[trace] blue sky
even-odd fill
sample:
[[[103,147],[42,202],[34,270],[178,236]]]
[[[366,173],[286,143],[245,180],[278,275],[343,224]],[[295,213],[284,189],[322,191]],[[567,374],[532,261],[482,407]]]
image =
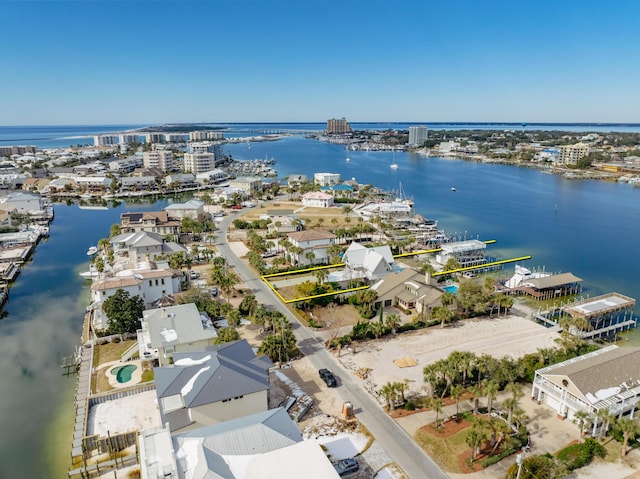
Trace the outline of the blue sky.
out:
[[[60,1],[0,0],[0,62],[0,125],[203,122],[318,121],[344,116],[351,121],[461,121],[640,122],[640,3],[634,0],[609,2],[584,0],[500,1],[255,0],[167,1],[110,0]]]

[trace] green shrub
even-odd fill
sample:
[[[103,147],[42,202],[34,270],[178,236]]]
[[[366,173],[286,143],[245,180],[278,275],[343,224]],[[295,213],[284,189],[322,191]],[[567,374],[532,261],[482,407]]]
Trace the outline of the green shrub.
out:
[[[411,401],[407,401],[404,407],[407,410],[412,411],[416,409],[416,407],[415,403]]]
[[[561,462],[570,470],[574,470],[580,468],[589,464],[594,456],[604,457],[606,453],[604,447],[592,438],[587,438],[583,443],[571,445],[559,451],[557,458]]]

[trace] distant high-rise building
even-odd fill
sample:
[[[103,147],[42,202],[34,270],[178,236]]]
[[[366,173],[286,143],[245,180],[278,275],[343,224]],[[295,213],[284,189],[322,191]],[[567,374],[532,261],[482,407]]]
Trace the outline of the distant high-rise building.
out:
[[[119,137],[119,144],[122,145],[130,144],[139,142],[139,136],[136,134],[120,134]]]
[[[213,153],[205,152],[207,153],[184,153],[184,171],[193,173],[195,175],[215,169],[215,158]]]
[[[152,132],[150,133],[145,133],[145,142],[148,143],[160,143],[164,141],[164,134],[162,133],[158,133]]]
[[[411,147],[418,147],[422,146],[427,139],[428,135],[428,131],[427,127],[423,126],[410,126],[409,131],[409,136],[408,145]]]
[[[118,143],[119,137],[116,135],[96,135],[98,136],[94,136],[94,146],[105,146],[114,145]]]
[[[327,122],[327,134],[341,134],[353,132],[352,131],[351,127],[344,117],[340,119],[329,119]]]
[[[189,141],[200,141],[215,140],[219,140],[224,138],[223,132],[219,131],[200,130],[198,131],[193,131],[189,133]]]
[[[182,133],[165,133],[164,135],[166,143],[167,142],[184,142],[185,140],[186,134]]]
[[[573,145],[564,145],[558,147],[558,159],[559,163],[567,165],[576,165],[578,161],[589,153],[589,147],[583,143],[577,143]]]
[[[163,150],[156,150],[156,151],[143,152],[143,162],[145,168],[157,168],[165,172],[173,170],[174,166],[173,155],[171,151]]]

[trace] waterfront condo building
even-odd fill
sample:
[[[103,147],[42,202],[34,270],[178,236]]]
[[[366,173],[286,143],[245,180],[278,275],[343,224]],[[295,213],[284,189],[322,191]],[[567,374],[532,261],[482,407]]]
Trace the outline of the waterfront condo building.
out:
[[[428,131],[427,127],[423,126],[411,126],[409,129],[409,138],[408,143],[410,147],[418,147],[422,146],[427,139],[428,135]]]
[[[164,172],[170,171],[174,169],[174,160],[173,155],[171,151],[161,150],[156,151],[143,152],[143,163],[145,168],[157,168]]]
[[[151,132],[153,133],[145,133],[144,135],[146,144],[147,143],[162,143],[164,140],[164,134],[162,133],[155,133]]]
[[[94,136],[94,146],[107,146],[114,145],[118,143],[119,137],[116,135],[98,135]]]
[[[215,168],[215,157],[214,153],[204,152],[198,153],[184,153],[184,171],[193,173],[194,175],[211,170]]]
[[[189,133],[189,141],[199,141],[216,140],[220,140],[224,138],[223,132],[219,131],[193,131]]]
[[[578,161],[589,153],[589,147],[583,143],[577,143],[573,145],[564,145],[558,147],[558,157],[559,163],[566,165],[576,165]]]
[[[119,137],[119,144],[122,145],[137,143],[139,142],[139,138],[137,134],[120,134]]]
[[[327,122],[327,134],[343,134],[352,132],[350,125],[344,117],[340,119],[329,119]]]
[[[314,174],[314,183],[321,186],[320,187],[337,185],[341,180],[340,174],[332,173],[321,172]]]
[[[166,142],[184,142],[185,140],[186,135],[182,133],[165,133],[164,136]]]

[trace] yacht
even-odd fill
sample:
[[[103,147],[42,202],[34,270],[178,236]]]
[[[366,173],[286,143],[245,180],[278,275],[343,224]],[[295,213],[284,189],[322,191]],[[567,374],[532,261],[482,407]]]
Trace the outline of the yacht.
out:
[[[96,246],[92,246],[88,249],[87,254],[88,256],[92,256],[98,253],[98,249]]]
[[[396,170],[394,169],[398,169],[398,166],[395,162],[391,164],[390,167],[390,168]]]

